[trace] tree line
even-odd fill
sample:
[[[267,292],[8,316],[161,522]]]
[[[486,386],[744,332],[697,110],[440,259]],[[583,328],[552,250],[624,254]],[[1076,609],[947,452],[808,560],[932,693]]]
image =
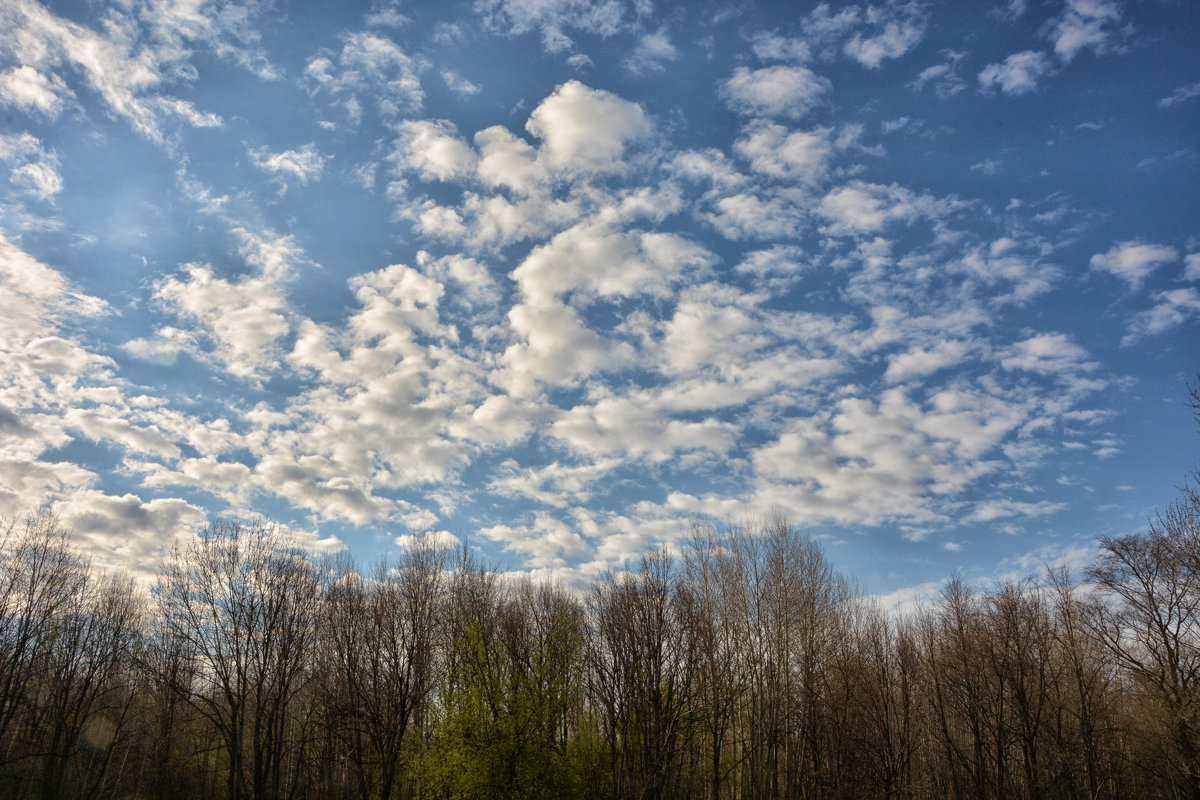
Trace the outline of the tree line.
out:
[[[889,613],[834,570],[817,544],[777,517],[738,526],[695,525],[675,553],[653,549],[632,569],[605,574],[583,595],[550,584],[506,580],[470,557],[419,539],[396,559],[363,570],[346,555],[318,561],[295,547],[268,522],[218,522],[169,557],[151,591],[93,569],[49,514],[0,530],[0,798],[21,798],[340,798],[614,798],[1200,798],[1200,497],[1186,488],[1180,500],[1155,517],[1146,532],[1102,541],[1100,554],[1077,581],[1063,569],[978,589],[950,579],[938,602],[910,613]]]

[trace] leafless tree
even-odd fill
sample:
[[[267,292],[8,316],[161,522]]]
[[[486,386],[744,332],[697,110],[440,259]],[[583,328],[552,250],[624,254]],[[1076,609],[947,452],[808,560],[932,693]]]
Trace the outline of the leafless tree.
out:
[[[405,762],[411,724],[421,711],[435,685],[441,612],[445,580],[446,553],[429,539],[418,539],[394,564],[380,561],[369,580],[357,574],[351,562],[342,561],[330,574],[325,593],[325,605],[321,629],[322,649],[327,652],[324,699],[330,722],[353,765],[358,792],[363,799],[392,797]]]
[[[1103,539],[1101,557],[1088,569],[1088,576],[1107,592],[1112,601],[1101,606],[1095,631],[1141,691],[1144,707],[1159,724],[1154,732],[1167,777],[1180,796],[1200,799],[1200,507],[1185,498],[1154,517],[1147,533]]]
[[[273,526],[262,523],[218,523],[207,528],[193,544],[177,550],[168,562],[158,588],[159,610],[168,631],[181,642],[180,652],[188,654],[196,662],[179,675],[189,680],[174,687],[218,733],[227,761],[226,787],[229,799],[273,800],[291,795],[295,778],[297,699],[305,687],[309,653],[315,634],[320,585],[313,563],[291,546]]]

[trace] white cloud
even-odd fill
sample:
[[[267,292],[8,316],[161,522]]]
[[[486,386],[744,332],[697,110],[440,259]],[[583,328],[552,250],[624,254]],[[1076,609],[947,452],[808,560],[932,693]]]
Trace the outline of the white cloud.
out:
[[[705,215],[708,220],[719,233],[732,240],[751,239],[788,239],[797,236],[804,221],[804,215],[782,195],[763,197],[758,193],[741,192],[718,199],[713,210]]]
[[[0,316],[0,340],[12,347],[19,348],[38,338],[45,337],[55,332],[57,323],[71,318],[94,317],[107,313],[108,305],[98,298],[77,292],[60,273],[30,256],[0,233],[0,290],[3,300],[0,304],[5,310]]]
[[[557,235],[548,243],[535,249],[512,273],[527,303],[545,306],[567,292],[578,292],[588,297],[628,297],[642,294],[664,298],[686,270],[710,266],[715,257],[703,248],[673,234],[640,232],[618,233],[605,225],[583,223]]]
[[[0,74],[0,103],[35,112],[51,120],[56,119],[61,112],[65,103],[74,95],[59,76],[53,73],[44,74],[28,65],[20,65]]]
[[[1113,48],[1113,40],[1120,34],[1111,27],[1119,21],[1121,13],[1118,3],[1113,0],[1066,0],[1064,12],[1052,25],[1050,36],[1054,43],[1055,51],[1064,62],[1070,62],[1082,49],[1089,48],[1098,54],[1104,54]]]
[[[815,186],[828,176],[829,164],[834,151],[830,129],[820,128],[809,131],[790,131],[781,125],[758,119],[746,127],[741,138],[735,141],[734,150],[749,161],[753,170],[773,177],[800,181]]]
[[[830,4],[821,2],[802,21],[802,27],[809,40],[824,47],[830,43],[839,40],[861,23],[862,19],[861,8],[857,5],[851,5],[840,8],[836,13],[830,13]]]
[[[161,326],[153,339],[136,339],[126,343],[126,350],[135,355],[172,361],[176,350],[183,350],[202,360],[211,360],[221,365],[232,375],[256,381],[277,368],[280,358],[279,341],[291,330],[289,307],[280,286],[292,276],[296,263],[305,259],[292,236],[280,236],[268,231],[257,233],[236,227],[233,232],[241,241],[239,251],[246,264],[256,269],[256,273],[232,280],[220,277],[210,265],[184,264],[182,277],[173,276],[162,279],[155,285],[154,296],[164,309],[195,326],[194,330],[180,330],[172,326]]]
[[[483,16],[485,24],[512,35],[519,35],[534,30],[540,31],[545,50],[552,53],[560,52],[572,46],[572,42],[566,31],[571,29],[606,37],[612,36],[628,26],[626,16],[636,16],[636,10],[627,8],[628,4],[619,0],[477,0],[475,7]]]
[[[1036,91],[1040,80],[1053,71],[1052,64],[1044,54],[1034,51],[1025,51],[1008,56],[1003,63],[987,65],[979,74],[978,78],[982,88],[986,89],[997,85],[1004,94],[1018,95]]]
[[[360,122],[364,100],[368,100],[383,118],[392,119],[421,107],[424,97],[419,75],[425,65],[405,54],[391,39],[372,33],[359,32],[347,36],[340,54],[322,55],[309,60],[304,74],[315,91],[328,91],[353,124]]]
[[[1048,291],[1063,278],[1063,270],[1055,265],[1043,263],[1036,255],[1026,255],[1020,251],[1018,242],[1003,236],[986,247],[974,248],[967,252],[956,266],[989,287],[1010,284],[1012,288],[1007,294],[994,294],[989,301],[994,306],[1009,304],[1023,304]]]
[[[8,135],[0,134],[0,162],[11,163],[10,176],[11,182],[24,188],[42,200],[49,199],[62,190],[63,181],[59,171],[59,160],[56,153],[44,149],[41,142],[28,132],[17,135]]]
[[[80,431],[89,439],[96,442],[114,442],[129,451],[148,454],[168,459],[178,458],[181,454],[179,447],[154,425],[135,425],[122,418],[125,407],[102,407],[92,410],[71,409],[64,416],[64,420],[69,427]]]
[[[808,45],[803,38],[793,37],[783,37],[776,34],[760,31],[751,36],[752,48],[755,56],[761,60],[804,62],[809,60],[812,54]]]
[[[168,309],[186,321],[196,324],[213,343],[215,357],[235,376],[255,379],[277,362],[278,351],[275,343],[289,331],[284,298],[270,282],[252,277],[232,281],[217,277],[210,265],[188,264],[183,269],[185,277],[171,277],[159,282],[154,295]],[[141,354],[162,352],[158,345],[134,339],[128,346],[130,352]],[[163,340],[161,345],[168,346],[174,343]]]
[[[481,307],[498,307],[501,300],[498,287],[485,264],[473,258],[461,255],[450,255],[435,259],[427,251],[418,251],[417,260],[420,267],[435,280],[444,284],[452,283],[461,288],[461,293],[471,304]]]
[[[880,231],[892,221],[909,222],[920,213],[916,199],[905,188],[894,185],[888,186],[860,181],[854,181],[829,192],[820,202],[817,211],[831,223],[828,230],[836,235],[850,235]]]
[[[1087,351],[1073,342],[1066,335],[1045,333],[1036,335],[1012,345],[1000,354],[1000,363],[1007,370],[1023,370],[1045,375],[1065,376],[1080,370],[1089,370],[1095,368],[1096,363],[1086,361],[1088,356]]]
[[[639,38],[638,44],[625,62],[625,67],[635,74],[665,70],[663,62],[677,60],[678,52],[676,48],[671,42],[666,28],[661,28],[654,33],[644,34]]]
[[[907,87],[915,91],[922,91],[927,85],[932,86],[935,93],[938,97],[947,98],[954,96],[966,88],[966,84],[957,73],[957,65],[963,54],[959,53],[952,53],[949,61],[928,67],[921,71]]]
[[[477,167],[478,177],[488,186],[501,186],[527,196],[541,186],[545,176],[543,166],[537,163],[537,152],[531,145],[500,126],[493,126],[475,133],[474,141],[480,155]]]
[[[465,98],[470,97],[480,92],[482,87],[463,77],[453,70],[443,70],[440,74],[447,87],[453,92],[459,96]]]
[[[759,250],[748,252],[734,269],[740,273],[753,275],[760,281],[774,288],[784,288],[797,281],[809,265],[803,250],[796,246],[778,245],[766,250]]]
[[[874,30],[873,35],[865,36],[857,32],[844,44],[843,52],[864,66],[873,69],[878,68],[884,59],[894,59],[902,56],[918,44],[923,37],[926,23],[922,5],[916,2],[899,4],[893,2],[883,6],[868,6],[865,13],[865,20]]]
[[[1124,280],[1134,289],[1139,288],[1143,280],[1153,271],[1161,265],[1175,261],[1179,258],[1179,253],[1172,247],[1135,241],[1119,243],[1105,253],[1093,255],[1089,262],[1092,269],[1108,272]]]
[[[1160,108],[1170,108],[1193,99],[1200,96],[1200,81],[1192,84],[1182,86],[1178,88],[1169,96],[1161,99],[1158,103]]]
[[[1003,164],[1002,160],[987,159],[970,165],[970,171],[977,171],[987,176],[993,176]]]
[[[444,530],[435,530],[417,534],[405,534],[397,536],[394,540],[397,545],[406,550],[411,550],[417,547],[431,547],[437,550],[454,550],[462,547],[462,541],[456,535]]]
[[[889,359],[884,378],[888,383],[897,383],[925,377],[938,371],[962,363],[973,348],[971,343],[957,340],[944,340],[929,348],[914,346],[907,351],[893,356]]]
[[[547,466],[538,468],[523,468],[510,458],[500,465],[499,474],[489,482],[489,488],[503,496],[527,498],[548,506],[564,508],[573,503],[583,503],[592,498],[594,487],[623,462],[620,458],[604,458],[579,464],[562,464],[557,461]]]
[[[423,179],[445,181],[472,173],[475,165],[475,154],[468,145],[457,137],[454,127],[449,122],[405,121],[398,128],[400,134],[391,158],[397,162],[398,166],[417,171]]]
[[[44,92],[51,91],[58,97],[69,96],[53,71],[65,63],[76,69],[104,101],[112,115],[126,119],[136,131],[155,142],[164,143],[164,112],[194,125],[214,125],[216,116],[199,112],[187,102],[155,94],[166,83],[195,78],[190,42],[199,42],[220,57],[229,58],[265,78],[276,75],[258,48],[258,35],[253,25],[254,7],[227,6],[198,9],[190,2],[135,2],[106,14],[103,34],[53,15],[50,10],[31,0],[14,0],[0,9],[0,23],[9,34],[0,43],[0,50],[17,62],[47,76],[44,83],[29,73],[11,73],[6,84],[10,97],[19,96],[51,116],[59,106]]]
[[[622,453],[631,458],[646,458],[654,462],[662,462],[682,452],[704,449],[718,454],[726,452],[735,445],[735,425],[710,418],[696,422],[668,418],[657,410],[633,398],[612,397],[599,400],[593,404],[577,406],[563,413],[549,427],[548,434],[563,441],[575,452],[592,456]]]
[[[1200,293],[1191,287],[1158,292],[1153,296],[1157,303],[1153,308],[1136,314],[1130,322],[1129,331],[1122,339],[1122,345],[1133,344],[1147,336],[1160,334],[1185,322],[1200,313]]]
[[[1187,254],[1184,258],[1185,267],[1183,279],[1189,281],[1200,281],[1200,252]]]
[[[114,496],[95,490],[71,493],[68,498],[57,502],[52,507],[64,527],[72,531],[74,540],[99,563],[128,570],[143,578],[148,578],[156,574],[177,540],[190,534],[204,525],[207,517],[203,509],[179,498],[163,498],[146,501],[132,494]]]
[[[318,180],[323,170],[326,158],[317,149],[315,143],[310,143],[300,148],[271,154],[265,147],[251,150],[251,155],[256,166],[265,171],[293,177],[305,186],[311,180]]]
[[[651,125],[641,107],[603,90],[592,89],[577,81],[570,81],[560,86],[532,112],[526,126],[527,131],[543,140],[538,156],[552,167],[565,172],[609,171],[621,169],[624,165],[621,159],[627,142],[650,133]]]
[[[1007,499],[1001,500],[987,500],[976,504],[969,518],[977,521],[986,522],[1014,517],[1038,517],[1056,513],[1067,508],[1067,503],[1046,501],[1028,502]]]
[[[635,354],[629,344],[609,340],[586,326],[575,309],[560,303],[518,304],[509,311],[508,320],[516,341],[507,348],[502,357],[503,367],[494,375],[494,380],[518,397],[529,397],[542,385],[569,386],[599,371],[626,365],[632,361]]]
[[[483,528],[480,533],[491,540],[502,543],[506,550],[523,554],[526,558],[525,566],[538,569],[567,567],[568,559],[574,560],[587,554],[590,548],[585,540],[573,527],[545,513],[537,513],[532,524],[525,526],[495,525]]]
[[[798,119],[807,114],[832,87],[829,81],[803,66],[776,65],[752,71],[744,67],[738,67],[732,76],[721,85],[721,93],[730,107],[736,112],[752,116],[757,115]]]
[[[853,396],[841,400],[831,412],[792,420],[776,440],[755,450],[753,458],[758,483],[753,503],[771,503],[788,513],[796,523],[832,520],[867,522],[901,518],[922,523],[940,519],[939,499],[956,497],[983,476],[996,470],[1001,465],[991,457],[999,443],[1025,420],[1025,408],[982,392],[962,389],[942,390],[921,406],[910,401],[902,389],[885,390],[877,401]]]

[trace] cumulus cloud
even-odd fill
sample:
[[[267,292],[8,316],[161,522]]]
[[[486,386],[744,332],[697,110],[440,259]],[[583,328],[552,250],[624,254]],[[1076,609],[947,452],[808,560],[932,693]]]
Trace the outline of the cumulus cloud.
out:
[[[566,171],[605,171],[619,169],[624,165],[621,158],[627,143],[650,132],[651,124],[641,107],[603,90],[592,89],[577,81],[569,81],[561,86],[532,112],[526,126],[527,131],[543,140],[538,156],[555,169]]]
[[[1196,83],[1185,85],[1178,88],[1170,95],[1159,100],[1158,105],[1161,108],[1171,108],[1200,96],[1200,81]]]
[[[897,383],[919,378],[923,378],[940,370],[960,364],[973,349],[972,343],[956,340],[944,340],[930,347],[915,346],[903,353],[896,354],[889,359],[884,378],[888,383]]]
[[[445,181],[468,174],[473,171],[475,164],[475,154],[467,144],[458,138],[452,124],[442,121],[405,121],[398,128],[400,134],[391,158],[402,168],[416,171],[423,179]]]
[[[833,88],[827,79],[802,66],[775,65],[751,71],[745,67],[738,67],[732,76],[721,85],[721,92],[727,104],[735,111],[742,114],[798,119],[804,116],[821,101],[822,97]]]
[[[1042,53],[1035,51],[1025,51],[1008,56],[1003,63],[987,65],[977,76],[982,88],[986,89],[996,86],[1005,94],[1020,95],[1037,90],[1039,81],[1054,70],[1049,59]]]
[[[1099,55],[1111,51],[1120,32],[1114,29],[1121,16],[1120,6],[1113,0],[1066,0],[1064,11],[1052,24],[1049,35],[1053,42],[1056,54],[1065,62],[1070,62],[1083,48],[1091,49]]]
[[[749,161],[753,170],[773,177],[793,180],[812,185],[819,183],[827,176],[834,149],[830,129],[822,128],[809,131],[790,131],[782,125],[759,120],[752,123],[743,131],[743,135],[734,144],[734,150]]]
[[[548,434],[561,440],[576,452],[592,456],[619,453],[636,458],[646,458],[654,462],[662,462],[681,452],[703,449],[720,454],[734,446],[736,429],[732,424],[709,418],[696,422],[670,418],[634,398],[612,397],[602,399],[591,405],[577,406],[561,414],[549,427]]]
[[[1134,316],[1130,323],[1128,333],[1122,338],[1121,345],[1131,345],[1148,336],[1160,334],[1185,322],[1200,313],[1200,294],[1192,287],[1157,292],[1153,297],[1156,302],[1155,306]]]
[[[668,33],[664,27],[655,32],[642,35],[633,51],[625,62],[626,68],[635,74],[665,70],[663,62],[676,60],[678,56],[678,50],[671,42]]]
[[[713,254],[675,234],[634,232],[622,234],[604,225],[583,223],[557,235],[545,245],[537,247],[512,273],[528,303],[545,306],[569,291],[592,297],[625,297],[641,294],[665,297],[686,270],[710,265],[714,260]]]
[[[291,277],[296,263],[304,260],[304,255],[291,236],[280,236],[269,231],[256,233],[238,227],[233,232],[241,241],[239,252],[246,264],[254,268],[255,273],[231,279],[220,276],[211,265],[194,263],[182,265],[182,275],[163,278],[155,285],[154,296],[162,308],[192,326],[191,330],[166,325],[159,328],[155,337],[134,339],[125,344],[125,349],[135,355],[172,362],[178,350],[191,353],[194,357],[220,365],[232,375],[256,381],[277,367],[280,355],[279,340],[290,331],[289,308],[281,286]]]
[[[278,289],[268,281],[254,277],[237,280],[220,279],[210,265],[188,264],[183,267],[183,277],[171,277],[159,282],[154,296],[168,309],[187,322],[195,324],[213,341],[214,356],[231,374],[245,378],[257,378],[276,361],[276,342],[290,329],[285,315],[286,304]],[[138,355],[157,355],[173,343],[169,337],[159,343],[136,339],[127,344],[127,349]],[[181,336],[176,342],[189,341]]]
[[[1189,281],[1200,281],[1200,253],[1190,253],[1184,257],[1185,267],[1183,278]]]
[[[873,69],[879,68],[884,59],[895,59],[902,56],[918,44],[923,37],[926,23],[922,5],[916,2],[903,3],[891,3],[881,6],[868,6],[865,12],[865,21],[872,31],[868,36],[858,31],[846,43],[843,49],[846,54],[864,66]]]
[[[45,74],[28,65],[20,65],[0,74],[0,103],[33,112],[52,120],[58,117],[67,101],[75,96],[60,77],[53,73]]]
[[[913,403],[901,388],[884,391],[877,401],[858,397],[843,398],[831,412],[792,420],[777,439],[757,449],[752,456],[758,478],[755,501],[772,503],[802,521],[907,519],[918,523],[939,520],[938,499],[955,497],[1000,465],[990,456],[1004,437],[1024,421],[1027,411],[1020,406],[979,391],[947,389],[935,394],[924,404]]]
[[[567,32],[573,30],[609,37],[626,28],[637,12],[629,3],[618,0],[556,0],[552,2],[529,2],[525,0],[480,0],[475,5],[483,14],[485,24],[511,35],[519,35],[532,31],[540,31],[544,49],[553,53],[565,51],[574,44]]]
[[[256,166],[264,171],[294,178],[302,185],[306,185],[311,180],[318,180],[324,168],[326,157],[322,156],[313,142],[295,150],[288,150],[277,153],[271,153],[265,148],[255,148],[250,152]]]
[[[65,65],[73,68],[104,101],[110,113],[129,122],[137,132],[156,142],[164,142],[170,117],[179,118],[192,125],[209,126],[217,123],[216,116],[196,110],[190,103],[156,93],[167,84],[196,77],[190,43],[199,43],[221,58],[227,58],[267,79],[277,76],[261,52],[255,23],[258,12],[255,6],[196,6],[190,3],[133,2],[120,9],[109,9],[102,33],[54,15],[49,9],[31,0],[17,0],[0,8],[0,23],[9,34],[0,44],[0,51],[37,74],[20,70],[6,74],[2,90],[10,101],[36,108],[53,118],[70,94],[56,70]]]
[[[544,166],[538,163],[536,150],[527,142],[500,126],[492,126],[476,133],[474,140],[479,153],[477,172],[479,178],[488,186],[507,188],[521,194],[528,195],[541,186],[545,176]]]
[[[766,196],[758,192],[740,192],[722,197],[713,204],[713,209],[705,215],[707,219],[719,233],[732,240],[763,239],[787,239],[797,237],[805,218],[798,208],[783,195]]]
[[[55,152],[44,149],[41,142],[29,132],[11,136],[0,134],[0,162],[10,164],[10,179],[14,184],[23,188],[42,200],[48,199],[62,190],[63,182],[59,169],[59,159]]]
[[[783,288],[797,281],[807,265],[804,251],[800,247],[785,245],[777,245],[769,249],[751,251],[736,265],[735,270],[740,273],[754,275],[761,282],[774,288]]]
[[[914,218],[919,212],[916,199],[905,188],[894,185],[887,186],[859,181],[854,181],[829,192],[820,202],[818,212],[829,221],[829,232],[841,235],[863,234],[880,231],[892,221],[907,222]]]
[[[359,32],[347,36],[339,54],[329,53],[315,57],[307,63],[304,75],[315,93],[327,92],[336,106],[340,107],[353,125],[361,120],[364,102],[369,102],[384,119],[393,119],[404,113],[421,108],[424,97],[419,75],[424,65],[408,55],[390,39],[375,33]]]
[[[1092,269],[1108,272],[1126,281],[1132,289],[1137,289],[1148,275],[1160,266],[1178,259],[1180,254],[1172,247],[1133,240],[1117,244],[1105,253],[1093,255],[1089,262]]]
[[[922,70],[913,81],[908,84],[908,88],[919,92],[929,85],[937,96],[944,99],[954,96],[966,88],[966,83],[957,73],[957,66],[963,55],[962,53],[950,52],[948,61],[928,67]]]
[[[571,526],[545,513],[537,513],[532,524],[524,526],[494,525],[482,529],[480,533],[489,539],[504,544],[504,549],[524,555],[526,566],[536,569],[568,567],[568,560],[575,561],[589,552],[587,541]]]
[[[120,496],[108,495],[95,489],[76,493],[52,505],[53,510],[85,551],[100,563],[128,570],[147,580],[158,572],[173,543],[184,538],[204,525],[207,517],[203,509],[184,500],[176,498],[160,498],[147,501],[129,492]]]
[[[59,272],[29,255],[0,232],[0,290],[3,294],[5,314],[0,315],[0,340],[14,348],[25,345],[34,340],[48,336],[55,332],[57,324],[67,319],[93,317],[107,313],[109,307],[101,299],[78,292]]]
[[[1073,342],[1065,334],[1048,333],[1036,335],[1012,345],[1000,354],[1000,363],[1007,370],[1022,370],[1044,375],[1064,376],[1082,370],[1094,369],[1097,364],[1086,360],[1088,356],[1087,351]]]
[[[453,70],[443,70],[440,74],[447,88],[459,96],[465,98],[473,96],[481,91],[481,87],[477,84],[465,78]]]
[[[812,55],[808,44],[800,37],[785,37],[765,31],[760,31],[751,36],[752,49],[756,57],[764,61],[785,61],[804,62],[809,60]]]

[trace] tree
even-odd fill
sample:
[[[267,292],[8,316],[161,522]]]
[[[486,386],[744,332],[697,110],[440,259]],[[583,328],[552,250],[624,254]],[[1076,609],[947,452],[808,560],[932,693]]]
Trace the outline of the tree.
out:
[[[318,577],[311,561],[272,526],[261,522],[246,524],[234,522],[212,524],[191,544],[174,552],[157,587],[159,610],[169,634],[181,642],[180,651],[194,660],[192,667],[177,673],[183,680],[173,687],[212,727],[224,747],[227,793],[230,800],[272,800],[287,796],[297,775],[294,761],[301,743],[297,699],[306,685],[309,652],[313,642],[320,595]]]
[[[1174,791],[1193,800],[1200,800],[1200,505],[1185,497],[1151,519],[1148,533],[1101,539],[1101,557],[1088,569],[1088,577],[1106,591],[1111,601],[1100,608],[1095,631],[1139,688],[1147,708],[1154,712],[1147,720],[1157,721],[1153,743],[1161,759],[1163,771]]]
[[[439,648],[437,627],[441,619],[445,578],[445,552],[430,539],[418,539],[394,565],[380,561],[369,580],[357,574],[351,562],[343,561],[329,574],[321,626],[323,649],[327,654],[323,696],[335,735],[341,739],[352,763],[360,796],[365,800],[391,798],[400,778],[408,747],[410,726],[423,709],[435,684]]]
[[[612,792],[615,797],[633,796],[652,800],[671,796],[682,771],[681,756],[691,720],[693,679],[685,619],[675,588],[675,564],[670,554],[659,547],[644,555],[637,573],[609,574],[594,586],[590,606],[593,637],[589,651],[590,694],[601,712],[613,783]]]

